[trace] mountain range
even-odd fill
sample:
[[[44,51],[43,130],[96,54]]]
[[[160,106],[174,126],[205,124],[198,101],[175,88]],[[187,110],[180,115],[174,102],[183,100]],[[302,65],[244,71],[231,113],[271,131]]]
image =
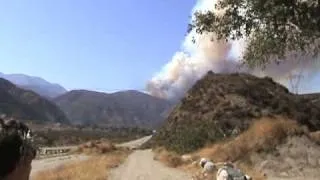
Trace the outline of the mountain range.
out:
[[[10,112],[6,110],[6,114],[14,116],[18,112],[22,111],[25,114],[18,116],[29,119],[43,119],[47,122],[47,118],[33,112],[36,110],[32,110],[28,109],[31,103],[35,103],[33,107],[38,107],[37,110],[42,110],[44,114],[57,113],[43,103],[44,102],[49,104],[59,111],[59,114],[63,113],[64,119],[62,122],[69,122],[73,124],[93,124],[103,126],[115,126],[155,128],[160,126],[171,110],[175,103],[162,99],[154,97],[142,92],[133,90],[121,91],[113,93],[105,93],[86,90],[74,90],[68,91],[60,85],[51,83],[41,78],[20,74],[6,74],[0,73],[0,77],[5,78],[0,81],[7,82],[0,84],[0,88],[2,88],[3,96],[0,97],[0,103],[9,101],[9,99],[14,99],[16,98],[6,97],[9,92],[9,95],[13,86],[16,89],[22,97],[32,94],[33,98],[25,98],[23,103],[10,104]],[[53,116],[49,121],[57,122],[61,122],[58,117]],[[9,104],[5,102],[4,106],[0,106],[0,112],[7,108]],[[34,98],[41,100],[42,103],[34,102]],[[11,88],[3,88],[2,86],[6,87],[9,82]],[[19,110],[23,107],[23,110]]]
[[[164,99],[160,99],[138,91],[133,90],[114,92],[116,93],[104,93],[85,90],[73,90],[52,100],[66,113],[66,114],[73,123],[88,124],[96,124],[110,126],[131,126],[151,128],[160,126],[169,113],[173,105],[173,104]]]
[[[7,80],[24,89],[33,91],[42,96],[50,99],[58,96],[63,94],[67,92],[65,88],[58,84],[51,83],[39,77],[36,77],[23,74],[4,74],[0,72],[0,78],[3,78]]]
[[[46,122],[50,122],[54,123],[58,122],[66,124],[70,123],[68,119],[63,112],[57,105],[45,98],[32,91],[20,88],[9,81],[2,78],[0,78],[0,115],[7,117],[12,117],[20,119],[43,123]]]

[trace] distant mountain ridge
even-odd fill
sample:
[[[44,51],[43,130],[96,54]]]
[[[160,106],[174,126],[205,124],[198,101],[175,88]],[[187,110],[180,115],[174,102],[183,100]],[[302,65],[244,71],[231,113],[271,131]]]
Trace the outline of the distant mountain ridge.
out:
[[[68,91],[58,84],[51,83],[41,78],[22,74],[6,74],[0,73],[0,77],[9,81],[15,85],[21,91],[25,90],[26,91],[20,94],[32,94],[38,98],[49,100],[47,103],[51,103],[57,106],[66,117],[64,118],[74,124],[91,124],[111,126],[130,127],[155,128],[161,126],[163,122],[173,107],[177,103],[155,97],[143,92],[132,90],[120,91],[112,93],[108,93],[85,90],[76,90]],[[27,113],[19,116],[31,118],[32,119],[42,117],[40,118],[47,119],[38,113],[32,114],[33,110],[30,104],[22,103],[24,107],[21,111]],[[11,114],[16,110],[20,112],[21,104],[21,102],[18,102],[14,105],[10,106]],[[47,107],[37,107],[45,112]],[[43,97],[38,97],[39,95]]]
[[[73,90],[54,99],[53,100],[65,113],[73,123],[86,123],[111,126],[143,127],[150,128],[159,127],[163,122],[169,113],[174,104],[164,99],[160,99],[138,91],[133,90],[123,91],[112,93],[106,93],[84,90]]]
[[[33,91],[40,95],[44,97],[50,98],[54,98],[67,92],[67,90],[59,84],[51,83],[39,77],[36,77],[23,74],[6,74],[0,73],[0,78],[3,78],[24,89]]]
[[[65,123],[65,124],[70,122],[62,110],[53,103],[45,98],[44,98],[32,91],[23,89],[18,87],[6,79],[0,78],[0,115],[4,115],[8,117],[12,117],[24,120],[30,120],[36,122],[50,122],[57,123],[55,122]]]

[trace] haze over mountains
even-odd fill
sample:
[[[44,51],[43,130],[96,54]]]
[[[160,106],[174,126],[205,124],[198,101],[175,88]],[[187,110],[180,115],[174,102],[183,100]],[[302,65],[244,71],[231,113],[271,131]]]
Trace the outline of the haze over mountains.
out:
[[[51,104],[57,109],[63,111],[64,118],[66,122],[69,121],[74,124],[92,124],[110,126],[117,126],[154,128],[160,126],[169,113],[175,103],[171,102],[167,100],[155,97],[142,92],[133,90],[121,91],[113,93],[105,93],[86,90],[72,90],[68,92],[65,88],[60,85],[51,83],[41,78],[20,74],[2,74],[1,72],[0,76],[8,80],[7,83],[12,82],[10,86],[14,86],[23,94],[31,94],[36,98]],[[20,117],[30,119],[47,119],[40,115],[36,115],[29,109],[26,107],[31,103],[32,99],[25,99],[22,112],[26,113],[26,115],[17,116]],[[21,105],[16,103],[16,104],[5,103],[0,109],[6,109],[9,105],[11,109],[21,109]],[[44,112],[53,113],[51,109],[38,103],[36,106],[42,106],[35,109],[42,109]],[[0,98],[0,102],[7,102],[6,94]],[[49,121],[56,122],[61,122],[60,120],[53,116]],[[8,94],[11,91],[8,89],[2,89],[4,93]],[[14,115],[15,111],[9,112],[6,111],[8,115]],[[3,84],[0,84],[0,88],[2,88]]]
[[[23,74],[4,74],[0,72],[0,78],[4,78],[18,86],[24,89],[31,90],[44,97],[51,98],[53,98],[63,94],[67,92],[65,88],[58,84],[51,83],[39,77],[36,77]]]
[[[58,122],[68,124],[69,122],[68,118],[66,117],[64,113],[57,105],[52,102],[32,91],[20,88],[7,80],[0,78],[0,116],[12,117],[25,120],[30,120],[34,122],[54,122],[52,123]]]
[[[138,91],[133,90],[123,91],[112,93],[105,93],[83,90],[74,90],[58,97],[53,100],[66,114],[74,123],[96,124],[110,126],[131,126],[153,128],[161,125],[173,105],[166,100],[154,97]]]

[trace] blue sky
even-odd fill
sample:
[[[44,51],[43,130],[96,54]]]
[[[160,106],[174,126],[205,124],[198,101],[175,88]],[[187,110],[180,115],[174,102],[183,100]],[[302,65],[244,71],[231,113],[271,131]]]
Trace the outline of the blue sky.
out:
[[[110,91],[124,89],[143,89],[147,81],[168,61],[179,48],[184,37],[191,10],[197,0],[184,0],[183,2],[175,0],[125,0],[121,1],[101,0],[88,1],[87,0],[11,0],[9,1],[0,1],[0,72],[7,73],[22,73],[41,77],[51,82],[58,83],[69,89],[82,88],[104,91]]]
[[[114,91],[126,89],[134,89],[143,90],[147,81],[156,73],[160,71],[162,66],[166,64],[180,47],[185,35],[190,13],[197,1],[195,0],[174,0],[124,0],[120,1],[104,0],[9,0],[0,1],[0,72],[7,73],[22,73],[41,77],[51,82],[60,84],[68,89],[86,89],[102,91]],[[320,91],[320,75],[303,87],[305,92]]]

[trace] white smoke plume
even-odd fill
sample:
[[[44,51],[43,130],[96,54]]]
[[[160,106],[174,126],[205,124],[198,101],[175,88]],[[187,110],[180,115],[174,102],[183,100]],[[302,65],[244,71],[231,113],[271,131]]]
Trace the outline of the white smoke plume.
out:
[[[231,50],[235,50],[233,54],[240,56],[245,48],[246,44],[244,40],[236,42],[212,41],[215,35],[210,33],[199,35],[192,30],[185,38],[180,51],[176,52],[172,58],[171,61],[166,64],[159,73],[154,76],[147,84],[146,90],[151,94],[158,97],[170,99],[177,99],[183,96],[186,91],[199,79],[210,70],[217,73],[227,73],[239,71],[238,67],[240,63],[229,55],[232,54]],[[293,58],[291,60],[279,65],[271,64],[264,71],[258,70],[250,70],[250,73],[260,76],[270,76],[279,82],[288,85],[288,78],[290,74],[300,74],[302,69],[310,76],[316,72],[318,68],[312,68],[315,67],[312,63],[298,63],[298,58]],[[214,9],[214,5],[218,0],[199,0],[192,11],[192,15],[196,10],[204,10],[215,11],[215,13],[221,13],[223,12],[218,12]],[[192,37],[195,37],[196,43],[192,43]],[[304,57],[311,60],[313,58]]]

